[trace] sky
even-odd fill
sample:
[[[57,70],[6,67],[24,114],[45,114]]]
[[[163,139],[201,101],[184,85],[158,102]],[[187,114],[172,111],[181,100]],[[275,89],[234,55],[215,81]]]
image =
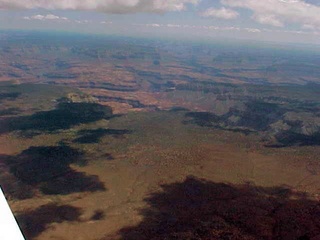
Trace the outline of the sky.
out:
[[[175,38],[208,40],[215,39],[242,39],[311,44],[320,44],[320,0],[0,0],[0,29],[47,30],[105,34],[162,38]]]

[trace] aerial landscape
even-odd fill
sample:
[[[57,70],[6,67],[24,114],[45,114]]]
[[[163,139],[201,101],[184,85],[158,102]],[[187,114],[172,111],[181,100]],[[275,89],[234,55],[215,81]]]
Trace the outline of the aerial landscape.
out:
[[[315,42],[320,39],[317,34],[306,42],[266,41],[260,39],[200,38],[185,39],[113,34],[102,34],[81,31],[69,32],[64,29],[41,29],[35,22],[34,29],[18,29],[13,25],[0,28],[0,184],[25,238],[32,240],[174,240],[213,240],[217,239],[244,240],[276,239],[295,240],[320,240],[320,48]],[[177,10],[154,9],[141,1],[135,6],[122,6],[106,1],[104,12],[126,16],[140,11],[155,14]],[[0,0],[0,19],[6,19],[6,13],[26,11],[25,16],[35,10],[24,10],[19,0],[9,2]],[[300,0],[296,2],[284,1],[278,4],[292,4],[297,7],[307,6],[320,13],[320,7],[314,2]],[[38,18],[22,17],[26,21],[46,22],[67,20],[46,15],[34,15]],[[240,7],[232,0],[223,0],[225,10],[204,12],[203,16],[215,13],[217,18],[227,11],[226,7]],[[58,5],[49,8],[54,12],[68,11]],[[200,4],[201,1],[177,1],[183,4]],[[34,9],[47,9],[39,3]],[[152,28],[165,28],[160,23]]]

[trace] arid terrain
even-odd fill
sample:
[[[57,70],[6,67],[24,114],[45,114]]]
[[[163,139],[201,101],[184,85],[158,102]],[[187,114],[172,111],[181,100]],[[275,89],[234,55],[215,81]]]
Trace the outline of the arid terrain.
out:
[[[97,240],[234,239],[308,239],[317,240],[320,235],[320,97],[320,54],[299,47],[234,45],[166,42],[98,36],[2,32],[0,40],[0,182],[26,238],[33,240]]]

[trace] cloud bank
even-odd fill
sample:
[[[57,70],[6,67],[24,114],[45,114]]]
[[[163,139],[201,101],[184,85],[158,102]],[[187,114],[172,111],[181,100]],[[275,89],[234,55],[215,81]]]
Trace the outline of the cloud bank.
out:
[[[164,24],[155,23],[151,24],[131,24],[134,26],[142,26],[154,28],[172,28],[191,29],[205,30],[220,31],[243,31],[251,33],[260,33],[263,31],[262,30],[255,28],[242,28],[234,26],[222,27],[224,26],[208,26],[202,25],[204,26],[198,25],[189,25],[169,24]]]
[[[27,16],[22,18],[25,20],[39,20],[43,21],[48,20],[57,20],[68,21],[68,18],[64,17],[57,16],[52,14],[49,14],[45,15],[36,15],[29,17]]]
[[[254,12],[252,18],[258,22],[262,24],[266,24],[279,27],[283,27],[287,23],[293,23],[303,25],[316,26],[320,27],[320,7],[314,4],[315,0],[310,0],[307,2],[300,0],[221,0],[221,3],[226,6],[233,8],[244,8],[249,9]]]
[[[225,19],[234,19],[238,17],[239,15],[239,13],[231,9],[228,9],[224,7],[223,7],[219,9],[214,8],[210,8],[203,12],[201,15],[205,17],[209,17]]]
[[[60,10],[86,10],[103,12],[108,13],[119,13],[117,14],[125,13],[148,12],[161,13],[169,11],[181,11],[186,8],[187,4],[197,5],[201,0],[0,0],[0,9],[37,9]]]

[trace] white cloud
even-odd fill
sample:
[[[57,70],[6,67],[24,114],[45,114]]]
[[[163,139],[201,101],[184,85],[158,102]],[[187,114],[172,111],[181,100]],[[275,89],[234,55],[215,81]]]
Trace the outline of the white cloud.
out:
[[[42,20],[40,21],[49,20],[59,20],[68,21],[68,18],[64,17],[60,17],[52,14],[49,14],[45,15],[36,15],[28,17],[28,16],[23,17],[22,19],[27,20]]]
[[[316,25],[320,26],[320,7],[316,5],[308,3],[302,0],[221,0],[221,3],[229,7],[242,8],[246,8],[252,10],[254,14],[252,18],[261,23],[280,27],[284,26],[284,23],[297,23],[301,25]]]
[[[45,16],[45,19],[48,20],[55,20],[60,19],[60,17],[52,14],[49,14]]]
[[[0,0],[0,9],[44,9],[53,10],[57,9],[66,10],[91,10],[109,13],[124,13],[147,12],[153,12],[160,13],[168,11],[181,11],[185,9],[187,4],[197,4],[202,0],[80,0],[14,0]]]
[[[29,18],[32,18],[30,19],[37,20],[45,20],[46,16],[42,15],[35,15]]]
[[[309,30],[316,30],[317,29],[316,26],[315,26],[311,24],[303,24],[302,27],[302,29]]]
[[[219,9],[214,8],[210,8],[203,12],[201,15],[205,17],[209,17],[225,19],[234,19],[238,17],[239,15],[239,13],[231,9],[228,9],[223,7]]]
[[[100,24],[103,24],[108,25],[113,23],[110,21],[101,21]]]
[[[182,25],[172,24],[167,24],[166,26],[170,28],[180,28],[181,26]]]
[[[93,22],[90,20],[74,20],[75,23],[82,24],[87,24]]]
[[[237,32],[241,32],[251,34],[262,34],[266,33],[279,34],[285,34],[302,35],[319,36],[320,32],[315,31],[309,32],[311,31],[298,31],[281,29],[253,28],[241,28],[237,26],[222,26],[208,25],[210,26],[202,25],[188,25],[166,24],[162,24],[154,23],[152,24],[132,24],[132,26],[142,27],[163,28],[172,28],[172,27],[181,29],[202,30],[206,31],[206,32],[210,31]]]
[[[158,24],[155,23],[151,24],[145,24],[147,25],[141,24],[137,24],[135,25],[139,26],[154,27],[155,28],[163,27],[163,25],[162,24]]]
[[[163,27],[172,28],[179,28],[183,27],[182,25],[172,24],[163,24],[153,23],[151,24],[134,24],[132,25],[139,26],[143,26],[157,28]],[[187,26],[189,25],[185,25],[183,26]]]
[[[262,32],[262,30],[255,28],[242,28],[234,26],[227,26],[225,27],[221,26],[217,26],[209,25],[211,26],[199,25],[187,25],[167,24],[160,24],[154,23],[152,24],[131,24],[134,26],[147,27],[160,28],[158,27],[168,28],[172,28],[191,29],[207,30],[216,31],[243,31],[251,33],[258,33]]]
[[[252,33],[258,33],[263,32],[259,29],[255,28],[244,28],[245,31]]]
[[[279,27],[283,27],[284,25],[284,23],[282,22],[273,15],[262,15],[262,14],[260,15],[258,14],[253,16],[253,19],[262,24],[273,25],[271,26]]]

